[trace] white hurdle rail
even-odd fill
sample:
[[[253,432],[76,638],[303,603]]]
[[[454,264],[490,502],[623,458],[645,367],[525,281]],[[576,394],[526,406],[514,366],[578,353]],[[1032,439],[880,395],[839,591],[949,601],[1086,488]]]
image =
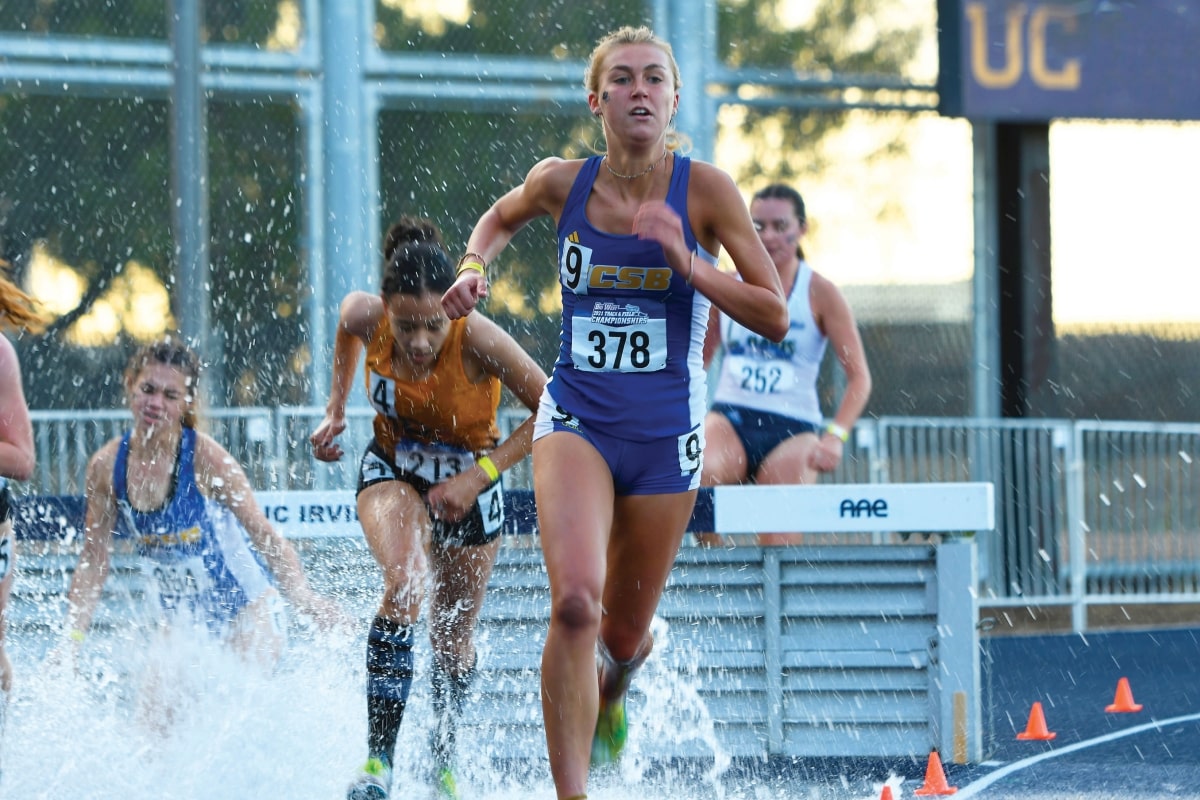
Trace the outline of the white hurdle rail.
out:
[[[712,531],[725,534],[786,533],[792,532],[857,533],[956,533],[995,529],[995,507],[992,483],[907,483],[903,484],[831,484],[807,486],[723,486],[712,488]],[[359,531],[354,492],[338,490],[308,491],[258,491],[255,496],[267,517],[290,538],[317,538],[357,536]],[[509,491],[517,506],[533,502],[530,491]],[[689,530],[704,530],[703,503]]]
[[[977,591],[978,575],[976,535],[994,530],[994,496],[990,482],[721,487],[701,491],[689,530],[735,534],[804,532],[805,544],[782,546],[682,547],[658,610],[670,633],[655,651],[667,669],[694,676],[720,748],[734,757],[910,757],[920,764],[934,748],[956,763],[976,763],[984,757]],[[535,756],[545,747],[539,719],[522,699],[539,695],[537,670],[550,602],[544,566],[538,547],[501,547],[479,623],[482,662],[495,678],[481,683],[478,712],[463,723],[483,737],[502,729],[514,757]],[[304,541],[303,556],[317,586],[372,604],[379,580],[367,549],[347,539],[361,536],[353,490],[256,492],[264,513],[285,536]],[[17,537],[30,540],[10,610],[14,633],[51,629],[56,621],[42,619],[45,598],[64,593],[73,563],[70,527],[82,525],[81,497],[18,497]],[[505,533],[537,534],[532,491],[508,491]],[[641,745],[644,755],[667,758],[703,757],[712,753],[692,742],[649,737]],[[871,544],[843,544],[822,534],[872,533]],[[132,573],[117,569],[106,586],[105,597],[129,596],[117,583]],[[64,550],[45,547],[48,539],[71,542]],[[110,611],[106,619],[120,627],[123,614]]]
[[[905,532],[934,533],[991,530],[995,529],[995,507],[992,483],[906,483],[902,484],[831,484],[804,486],[721,486],[713,489],[715,531],[720,533],[797,532]]]

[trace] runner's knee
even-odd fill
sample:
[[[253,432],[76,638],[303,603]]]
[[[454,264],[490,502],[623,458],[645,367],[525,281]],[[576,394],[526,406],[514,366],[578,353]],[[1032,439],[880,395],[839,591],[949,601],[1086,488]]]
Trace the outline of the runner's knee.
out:
[[[585,631],[598,629],[601,617],[600,600],[582,591],[569,591],[553,604],[551,611],[552,622],[557,624],[571,631]]]

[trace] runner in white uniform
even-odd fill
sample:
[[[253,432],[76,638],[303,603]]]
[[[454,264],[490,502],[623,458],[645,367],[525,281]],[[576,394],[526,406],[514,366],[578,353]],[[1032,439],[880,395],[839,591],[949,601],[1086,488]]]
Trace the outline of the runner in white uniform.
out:
[[[828,341],[813,317],[809,296],[812,269],[802,260],[788,299],[790,329],[783,342],[774,343],[757,336],[724,315],[720,316],[720,338],[724,351],[713,399],[715,408],[729,417],[743,409],[760,411],[798,421],[810,432],[820,429],[823,419],[817,392],[817,378]],[[752,474],[766,455],[783,437],[773,437],[763,452],[749,453]],[[735,421],[734,425],[744,440],[756,433]],[[795,432],[804,432],[802,425]]]
[[[869,368],[853,314],[837,287],[806,264],[800,242],[807,229],[804,202],[798,192],[785,185],[773,184],[756,193],[751,204],[751,217],[775,265],[788,298],[791,325],[783,343],[766,342],[722,315],[712,315],[705,347],[706,365],[721,350],[721,365],[712,409],[706,418],[705,433],[707,442],[703,486],[745,483],[770,484],[814,484],[819,473],[834,470],[840,462],[849,432],[866,407],[871,387]],[[833,418],[823,422],[816,384],[827,343],[831,343],[846,376],[846,387]],[[757,537],[760,544],[801,543],[803,534],[767,534]],[[723,539],[712,532],[696,536],[702,544],[720,544]]]

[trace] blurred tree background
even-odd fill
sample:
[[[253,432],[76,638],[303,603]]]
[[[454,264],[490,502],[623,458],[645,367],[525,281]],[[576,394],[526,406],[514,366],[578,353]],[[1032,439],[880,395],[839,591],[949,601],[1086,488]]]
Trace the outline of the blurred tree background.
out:
[[[411,111],[385,111],[380,126],[383,228],[400,213],[425,213],[441,223],[448,245],[464,244],[474,222],[497,196],[521,181],[537,159],[552,155],[568,158],[587,157],[601,147],[601,130],[586,112],[581,69],[578,105],[558,115]],[[819,0],[811,4],[772,0],[725,0],[718,4],[718,56],[730,68],[750,67],[789,75],[798,70],[824,79],[840,71],[890,77],[897,82],[910,69],[923,31],[900,15],[895,26],[876,27],[881,9],[896,5],[895,0]],[[585,61],[600,36],[623,24],[651,24],[645,3],[625,0],[581,13],[569,0],[475,0],[459,18],[433,11],[427,3],[387,0],[377,3],[376,40],[383,50],[521,55]],[[492,272],[493,285],[486,309],[544,365],[552,364],[558,350],[560,310],[553,225],[543,218],[513,240]],[[802,173],[810,176],[822,167],[821,139],[846,125],[848,111],[796,107],[749,107],[730,134],[745,140],[752,169],[730,169],[740,181],[789,180]],[[789,22],[789,6],[811,5],[811,19],[802,25]],[[879,148],[880,154],[902,151],[902,139],[894,137]],[[449,161],[469,165],[459,174],[438,168]],[[866,20],[877,38],[858,34]],[[779,90],[761,89],[767,97]]]
[[[303,108],[289,91],[241,92],[210,89],[207,100],[210,297],[180,297],[172,223],[170,110],[167,84],[138,92],[119,80],[121,65],[143,69],[168,42],[168,12],[161,0],[8,0],[0,5],[0,34],[35,44],[53,39],[117,53],[114,80],[83,85],[7,79],[0,94],[0,256],[10,262],[13,277],[39,297],[55,319],[45,335],[19,337],[30,405],[36,409],[122,407],[120,370],[135,344],[176,327],[185,304],[209,302],[215,352],[203,353],[222,389],[219,405],[307,405],[314,392],[313,260],[321,257],[305,230],[307,172]],[[936,25],[933,0],[719,0],[711,92],[723,93],[714,140],[720,161],[747,192],[776,179],[802,188],[841,179],[858,239],[883,241],[885,223],[905,223],[910,199],[895,178],[926,114],[912,112],[913,83],[932,84],[937,67],[929,52]],[[378,108],[379,230],[403,213],[430,215],[441,227],[455,256],[480,213],[543,156],[581,157],[598,146],[601,131],[586,111],[582,64],[598,37],[621,24],[651,24],[654,1],[620,0],[585,8],[565,0],[375,0],[372,34],[379,58],[487,58],[529,81],[529,97],[471,102],[460,97],[396,96]],[[1200,390],[1200,359],[1188,358],[1196,332],[1136,328],[1059,334],[1056,343],[1063,366],[1060,412],[1066,416],[1167,420],[1195,418],[1189,398]],[[969,297],[954,320],[930,318],[931,297],[918,291],[903,319],[859,314],[877,386],[868,410],[871,414],[966,415],[970,406],[971,337]],[[486,309],[548,367],[557,351],[559,306],[552,225],[541,219],[514,240],[497,264]],[[240,70],[271,74],[265,58],[302,51],[313,27],[314,0],[204,0],[204,45]],[[577,102],[545,101],[538,93],[547,73],[565,68],[576,74]],[[822,216],[831,195],[818,195],[810,210],[817,264],[838,280],[849,265],[822,259]],[[969,274],[970,252],[930,251],[940,244],[927,238],[911,257],[923,264],[954,260]],[[1166,387],[1168,394],[1153,400],[1134,391],[1145,384]],[[968,185],[956,228],[970,227]],[[354,271],[346,264],[328,263],[327,275]]]
[[[201,299],[177,296],[171,202],[170,109],[165,94],[147,95],[117,88],[99,92],[37,86],[0,95],[0,256],[10,262],[14,279],[31,288],[55,318],[43,336],[19,340],[31,408],[103,408],[123,405],[121,371],[132,347],[177,326],[172,309]],[[208,98],[208,136],[212,321],[224,351],[201,355],[224,374],[230,405],[305,403],[304,359],[307,339],[302,312],[308,281],[298,229],[298,173],[302,170],[294,103]],[[47,36],[104,37],[113,40],[166,40],[169,25],[163,1],[129,0],[118,2],[15,0],[0,5],[0,30]],[[261,46],[268,44],[286,3],[207,1],[203,40],[210,45]]]
[[[37,291],[56,318],[45,336],[19,341],[30,379],[29,400],[34,408],[118,407],[122,402],[119,371],[129,350],[138,342],[175,327],[179,304],[201,300],[178,297],[171,220],[170,108],[165,94],[53,91],[41,86],[0,94],[0,252],[25,286],[36,264],[41,276]],[[304,404],[309,393],[308,262],[300,224],[302,153],[295,104],[277,98],[248,100],[211,93],[208,99],[211,321],[221,352],[202,355],[221,371],[228,405]],[[588,155],[600,134],[586,110],[581,68],[579,105],[552,114],[458,108],[384,108],[379,119],[381,230],[400,213],[427,214],[440,224],[453,251],[496,195],[519,182],[538,157]],[[477,0],[455,3],[379,0],[373,33],[384,53],[450,53],[537,58],[581,63],[601,35],[623,24],[651,24],[647,2],[620,0],[585,10],[566,0]],[[820,0],[813,30],[781,27],[770,12],[781,4],[731,1],[720,5],[722,54],[733,66],[751,62],[765,67],[897,73],[915,36],[903,30],[856,50],[846,33],[885,0]],[[553,228],[540,220],[505,253],[487,310],[548,365],[558,344]],[[164,42],[169,31],[163,2],[116,2],[13,0],[0,8],[0,31]],[[204,45],[270,49],[283,22],[296,19],[298,3],[260,0],[205,0]],[[748,114],[742,126],[751,141],[764,119],[804,133],[793,149],[796,159],[826,132],[844,123],[843,115],[788,110]]]

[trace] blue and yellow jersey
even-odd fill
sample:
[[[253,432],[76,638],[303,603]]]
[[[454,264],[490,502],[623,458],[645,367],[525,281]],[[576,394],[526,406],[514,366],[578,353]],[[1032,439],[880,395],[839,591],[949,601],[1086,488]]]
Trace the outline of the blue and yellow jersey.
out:
[[[598,155],[585,161],[565,203],[558,225],[559,269],[563,308],[561,348],[547,389],[556,403],[619,438],[640,439],[681,435],[701,425],[705,411],[706,389],[702,352],[710,302],[671,269],[658,242],[599,230],[586,219],[586,204],[602,160]],[[685,240],[692,251],[697,250],[686,207],[691,160],[676,154],[667,200],[682,218]]]

